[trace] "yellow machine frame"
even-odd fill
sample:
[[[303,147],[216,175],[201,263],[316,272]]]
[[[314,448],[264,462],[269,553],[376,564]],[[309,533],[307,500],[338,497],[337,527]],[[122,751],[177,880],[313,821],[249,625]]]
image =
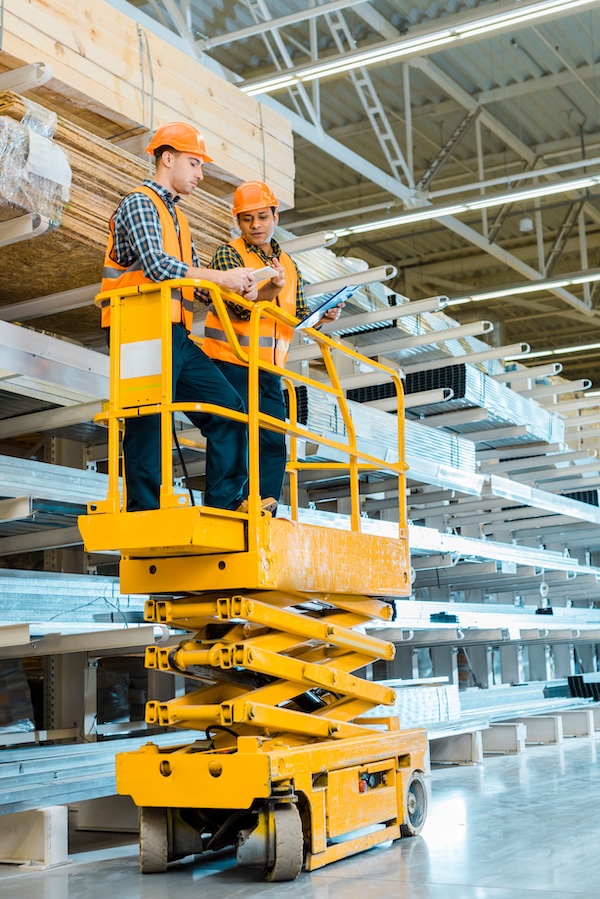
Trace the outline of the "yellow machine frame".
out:
[[[95,300],[111,299],[110,399],[101,417],[108,427],[108,493],[105,501],[91,504],[78,522],[88,551],[120,551],[122,592],[148,594],[144,619],[187,632],[178,646],[147,648],[146,667],[185,676],[196,688],[173,700],[147,702],[146,722],[201,733],[190,745],[161,748],[153,744],[117,757],[117,788],[140,806],[141,871],[161,871],[176,857],[236,845],[239,861],[259,867],[267,880],[285,880],[381,842],[420,832],[427,812],[427,740],[423,729],[401,730],[397,718],[371,718],[374,707],[394,704],[394,690],[356,674],[378,659],[393,659],[394,646],[364,630],[373,619],[391,620],[394,597],[410,595],[406,514],[402,386],[397,371],[365,357],[311,328],[306,334],[320,347],[325,380],[318,380],[258,360],[258,332],[260,315],[292,326],[296,321],[271,302],[250,303],[209,283],[182,279],[100,294]],[[248,413],[239,413],[206,403],[173,404],[171,368],[171,292],[188,284],[207,290],[235,355],[249,366]],[[211,412],[247,422],[249,446],[249,494],[246,514],[196,505],[173,484],[172,416],[191,411]],[[334,351],[377,370],[396,385],[398,452],[394,460],[361,449],[334,362]],[[126,486],[120,481],[120,437],[129,416],[160,415],[162,479],[159,510],[126,513]],[[304,523],[298,500],[299,472],[320,470],[348,472],[351,512],[333,528]],[[259,428],[282,431],[289,439],[290,517],[277,518],[261,511],[259,489]],[[359,477],[368,472],[390,472],[398,478],[398,526],[395,538],[364,532],[359,503]],[[333,395],[345,425],[346,438],[337,440],[312,432],[298,422],[295,387],[297,383]],[[284,375],[289,401],[289,419],[285,423],[258,411],[258,381],[260,369]],[[250,344],[247,354],[240,346],[227,313],[227,299],[250,309]],[[329,447],[339,462],[300,459],[299,440]]]

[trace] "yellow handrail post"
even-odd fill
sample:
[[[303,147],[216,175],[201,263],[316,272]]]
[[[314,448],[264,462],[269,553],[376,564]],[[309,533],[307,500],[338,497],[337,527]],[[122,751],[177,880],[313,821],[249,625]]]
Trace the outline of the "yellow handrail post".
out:
[[[249,529],[249,542],[253,538],[253,548],[257,549],[260,538],[258,524],[260,516],[260,442],[259,377],[260,370],[259,349],[259,333],[260,319],[264,304],[258,303],[251,308],[250,323],[250,344],[248,354],[248,470],[248,482],[249,486],[248,501]]]
[[[171,289],[168,282],[161,282],[160,287],[161,356],[162,377],[161,382],[160,420],[160,452],[161,464],[160,507],[172,504],[174,495],[173,480],[172,445],[173,413],[172,409],[173,403],[172,342],[171,297]]]
[[[298,521],[298,438],[296,434],[292,432],[289,435],[289,458],[287,469],[289,476],[289,496],[291,516],[294,521]],[[286,385],[288,398],[288,419],[293,426],[297,428],[298,423],[297,419],[298,409],[297,399],[294,384],[292,380],[284,374],[282,379]]]

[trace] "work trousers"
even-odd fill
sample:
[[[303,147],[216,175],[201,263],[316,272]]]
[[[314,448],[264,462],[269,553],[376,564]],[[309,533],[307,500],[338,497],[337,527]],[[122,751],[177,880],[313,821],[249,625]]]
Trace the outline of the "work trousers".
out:
[[[261,428],[259,435],[259,459],[260,493],[261,497],[272,497],[279,501],[283,484],[287,456],[285,435]],[[266,371],[259,371],[259,411],[281,420],[286,420],[286,408],[281,377]],[[242,398],[246,412],[248,407],[248,367],[217,360],[215,363]]]
[[[204,413],[185,413],[192,423],[201,430],[207,441],[204,505],[234,510],[247,495],[247,430],[245,425],[220,416]],[[244,411],[244,401],[212,361],[189,337],[182,324],[174,324],[172,333],[173,400],[178,403],[195,402],[213,403],[236,411]],[[158,508],[161,477],[160,444],[160,416],[153,415],[127,419],[123,446],[127,496],[127,511],[135,511]]]

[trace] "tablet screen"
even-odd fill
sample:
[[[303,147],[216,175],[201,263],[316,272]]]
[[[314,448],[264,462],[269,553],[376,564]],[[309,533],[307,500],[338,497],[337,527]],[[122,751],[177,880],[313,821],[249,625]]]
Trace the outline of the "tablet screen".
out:
[[[314,327],[320,320],[326,311],[349,299],[358,288],[353,285],[347,285],[323,301],[295,326],[295,330],[303,330],[307,328]]]

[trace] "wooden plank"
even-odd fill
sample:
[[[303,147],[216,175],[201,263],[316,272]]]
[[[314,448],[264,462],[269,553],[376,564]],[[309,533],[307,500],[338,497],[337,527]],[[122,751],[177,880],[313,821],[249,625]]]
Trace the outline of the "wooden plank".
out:
[[[42,60],[51,66],[55,77],[47,89],[59,97],[64,84],[70,105],[84,106],[91,102],[108,121],[114,120],[122,129],[147,125],[150,83],[153,79],[154,127],[170,120],[189,120],[201,128],[217,168],[232,175],[232,184],[259,177],[274,185],[283,206],[293,205],[293,182],[294,170],[291,126],[283,117],[243,93],[174,46],[151,32],[144,30],[141,41],[136,23],[103,0],[84,0],[74,5],[69,0],[5,0],[3,49],[0,59],[3,68],[13,68],[15,59],[25,63]],[[45,88],[39,88],[31,97],[43,97]]]
[[[13,276],[3,281],[0,290],[0,304],[5,305],[100,281],[110,216],[125,193],[139,185],[149,175],[147,162],[76,126],[64,119],[60,119],[54,137],[55,142],[67,154],[73,177],[70,199],[64,210],[60,227],[42,237],[1,248],[3,263]],[[229,201],[209,195],[200,187],[190,196],[183,199],[181,205],[189,219],[192,232],[201,261],[207,264],[218,245],[229,239],[232,220]],[[32,320],[35,325],[66,336],[99,330],[99,312],[91,303],[89,307],[58,315]],[[0,93],[0,115],[20,121],[27,109],[23,98],[11,92]],[[13,214],[20,214],[21,210],[13,210]]]

